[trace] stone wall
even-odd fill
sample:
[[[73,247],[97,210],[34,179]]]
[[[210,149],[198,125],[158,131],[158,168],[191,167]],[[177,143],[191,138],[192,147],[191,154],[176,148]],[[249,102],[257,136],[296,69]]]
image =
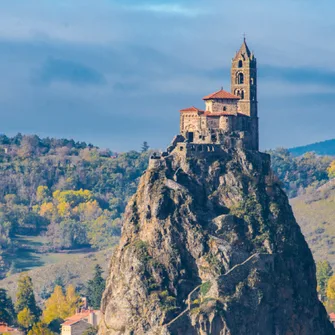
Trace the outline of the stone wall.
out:
[[[204,103],[206,103],[206,111],[215,112],[213,113],[222,112],[227,112],[236,114],[238,111],[238,100],[230,99],[216,99],[214,100],[208,100]]]

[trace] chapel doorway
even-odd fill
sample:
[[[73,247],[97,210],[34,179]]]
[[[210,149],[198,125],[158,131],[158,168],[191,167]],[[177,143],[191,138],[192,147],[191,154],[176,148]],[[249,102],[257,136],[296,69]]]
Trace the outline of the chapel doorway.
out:
[[[187,137],[187,138],[189,142],[193,142],[194,138],[194,132],[188,132]]]

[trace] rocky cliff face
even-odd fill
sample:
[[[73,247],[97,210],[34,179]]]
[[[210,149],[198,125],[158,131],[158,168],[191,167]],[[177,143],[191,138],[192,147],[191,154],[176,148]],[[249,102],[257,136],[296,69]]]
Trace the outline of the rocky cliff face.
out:
[[[322,305],[318,300],[316,290],[315,267],[311,253],[295,220],[286,196],[271,174],[269,156],[261,153],[238,150],[222,150],[197,154],[177,148],[169,156],[152,160],[127,208],[121,241],[111,260],[110,274],[102,303],[103,319],[99,333],[108,335],[135,334],[160,334],[267,335],[324,335],[335,334]]]

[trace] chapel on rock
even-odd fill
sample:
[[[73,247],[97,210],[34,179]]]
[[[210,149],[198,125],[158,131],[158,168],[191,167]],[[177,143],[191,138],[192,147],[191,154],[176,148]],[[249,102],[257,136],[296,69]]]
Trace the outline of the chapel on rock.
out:
[[[257,65],[255,55],[249,50],[245,38],[241,47],[232,60],[231,77],[231,93],[222,89],[203,98],[205,102],[205,111],[195,107],[185,108],[180,111],[180,133],[185,139],[187,143],[200,144],[214,144],[221,145],[225,147],[240,147],[250,150],[259,150],[258,110],[257,103]]]

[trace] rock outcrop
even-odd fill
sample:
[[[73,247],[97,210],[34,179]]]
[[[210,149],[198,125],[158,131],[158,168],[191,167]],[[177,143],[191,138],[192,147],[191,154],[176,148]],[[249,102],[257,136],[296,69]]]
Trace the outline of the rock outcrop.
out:
[[[121,241],[112,258],[109,276],[102,303],[103,320],[100,326],[99,335],[143,334],[172,335],[179,334],[248,335],[329,335],[335,333],[324,308],[317,298],[316,288],[315,265],[311,253],[295,220],[286,196],[271,173],[269,156],[255,151],[245,151],[241,149],[224,149],[218,146],[211,148],[180,149],[175,142],[174,150],[163,157],[153,157],[146,172],[142,177],[137,192],[130,201],[126,211]]]

